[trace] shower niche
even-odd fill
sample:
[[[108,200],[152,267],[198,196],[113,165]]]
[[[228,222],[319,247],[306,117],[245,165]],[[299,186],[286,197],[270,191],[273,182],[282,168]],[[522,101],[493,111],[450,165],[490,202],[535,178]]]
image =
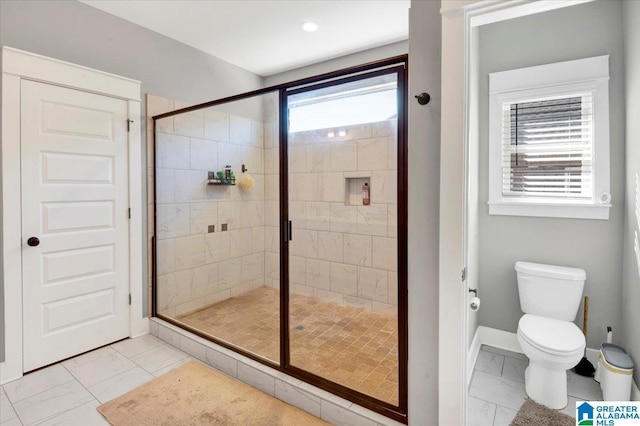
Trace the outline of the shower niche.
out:
[[[154,131],[154,216],[152,306],[154,316],[266,365],[397,420],[406,422],[406,233],[405,164],[406,56],[185,108],[177,101],[163,100],[175,108],[153,117]],[[233,169],[235,181],[217,171]],[[237,185],[243,178],[250,186]]]
[[[365,177],[361,176],[356,176],[352,177],[345,177],[345,205],[357,206],[359,205],[370,205],[370,202],[365,204],[365,198],[370,198],[371,179],[370,176]],[[369,192],[368,197],[365,197],[365,191],[370,191]]]

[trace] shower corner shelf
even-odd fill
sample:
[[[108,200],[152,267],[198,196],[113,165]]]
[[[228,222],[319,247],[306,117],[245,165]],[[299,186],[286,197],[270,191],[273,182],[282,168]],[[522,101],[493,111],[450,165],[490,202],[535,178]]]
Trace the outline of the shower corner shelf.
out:
[[[236,179],[232,174],[231,178],[224,177],[224,174],[221,172],[217,172],[209,171],[207,175],[207,185],[224,186],[236,186]]]

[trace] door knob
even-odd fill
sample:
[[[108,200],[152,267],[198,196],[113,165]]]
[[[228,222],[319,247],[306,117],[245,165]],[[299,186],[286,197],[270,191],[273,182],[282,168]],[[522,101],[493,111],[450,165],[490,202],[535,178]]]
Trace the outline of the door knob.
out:
[[[27,240],[27,244],[32,247],[38,246],[40,242],[38,238],[36,237],[31,237]]]

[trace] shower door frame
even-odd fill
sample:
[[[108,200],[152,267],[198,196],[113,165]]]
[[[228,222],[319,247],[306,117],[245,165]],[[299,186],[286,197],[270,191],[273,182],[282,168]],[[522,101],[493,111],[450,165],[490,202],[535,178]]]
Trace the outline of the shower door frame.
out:
[[[407,194],[408,186],[407,135],[408,107],[407,103],[408,77],[408,54],[389,58],[248,92],[196,105],[153,116],[153,149],[155,153],[156,121],[163,118],[267,94],[279,94],[279,165],[280,273],[280,362],[276,363],[157,312],[157,279],[156,272],[157,262],[156,239],[157,231],[156,196],[153,201],[154,231],[152,239],[152,278],[151,315],[214,343],[343,398],[402,423],[407,423],[408,383],[408,335],[407,254]],[[397,177],[397,232],[398,246],[397,253],[398,303],[397,310],[398,332],[398,370],[399,402],[396,406],[304,370],[291,366],[289,347],[289,242],[287,230],[289,221],[288,213],[288,112],[287,97],[293,94],[388,74],[396,74],[397,78]],[[156,181],[154,177],[153,190],[157,194]],[[157,155],[154,164],[154,173],[156,168]]]

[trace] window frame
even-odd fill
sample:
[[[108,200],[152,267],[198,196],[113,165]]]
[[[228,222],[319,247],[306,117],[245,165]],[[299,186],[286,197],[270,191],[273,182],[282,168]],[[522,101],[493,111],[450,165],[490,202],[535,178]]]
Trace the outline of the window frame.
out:
[[[489,215],[498,215],[593,219],[608,220],[610,208],[609,115],[609,55],[555,63],[492,73],[489,74],[489,138]],[[525,101],[531,99],[575,94],[581,92],[591,92],[593,97],[593,176],[592,193],[590,199],[573,199],[557,197],[532,197],[503,195],[502,157],[503,153],[502,138],[502,107],[505,102]]]

